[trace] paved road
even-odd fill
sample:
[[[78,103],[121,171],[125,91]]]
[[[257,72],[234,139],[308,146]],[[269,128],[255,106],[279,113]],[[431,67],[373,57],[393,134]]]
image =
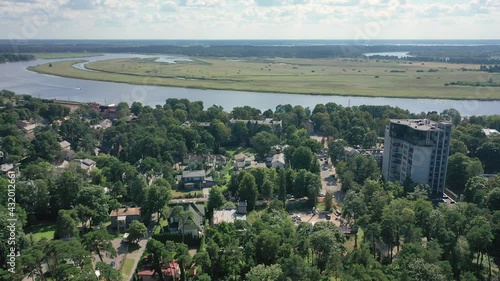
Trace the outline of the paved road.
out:
[[[129,252],[126,258],[128,259],[132,259],[134,260],[134,264],[132,268],[132,270],[129,276],[125,277],[124,280],[130,280],[130,281],[134,280],[133,276],[137,267],[141,257],[145,250],[146,246],[147,243],[150,237],[146,238],[142,238],[138,243],[139,247],[140,248],[135,251],[130,253]]]
[[[325,160],[319,160],[321,170],[320,175],[322,183],[322,188],[321,193],[325,195],[327,191],[332,191],[334,195],[335,200],[342,204],[344,198],[344,194],[341,190],[341,186],[337,179],[332,176],[337,174],[336,173],[335,167],[327,165]]]
[[[122,239],[123,238],[117,238],[112,240],[112,243],[113,247],[117,252],[117,256],[114,258],[107,257],[106,255],[103,255],[103,262],[104,262],[109,265],[113,260],[115,263],[115,269],[120,270],[121,268],[122,262],[127,250],[127,244],[123,243],[121,243]],[[94,269],[96,264],[96,263],[100,261],[100,259],[98,255],[94,254],[93,257],[93,263]]]
[[[132,268],[132,270],[129,276],[128,276],[123,280],[128,280],[133,281],[133,277],[136,269],[141,258],[145,250],[147,242],[151,237],[152,236],[157,219],[156,214],[152,216],[151,224],[148,227],[148,233],[146,238],[141,239],[138,243],[139,247],[140,248],[135,251],[130,253],[129,252],[126,258],[129,259],[134,259],[134,264]]]

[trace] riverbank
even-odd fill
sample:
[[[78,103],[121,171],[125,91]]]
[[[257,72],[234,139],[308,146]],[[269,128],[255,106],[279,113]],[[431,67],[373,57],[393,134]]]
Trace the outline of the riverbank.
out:
[[[337,96],[412,98],[470,100],[500,100],[500,88],[493,87],[444,86],[449,82],[458,80],[467,81],[485,81],[490,78],[500,82],[500,74],[493,75],[488,73],[460,70],[461,65],[438,63],[415,64],[392,61],[336,59],[265,59],[241,61],[237,60],[206,58],[196,58],[193,62],[176,64],[158,63],[151,59],[121,59],[105,60],[88,63],[85,67],[99,72],[93,72],[76,69],[71,65],[83,62],[82,60],[55,62],[29,67],[29,69],[39,73],[72,78],[131,84],[190,88],[295,94]],[[469,69],[475,67],[468,65]]]

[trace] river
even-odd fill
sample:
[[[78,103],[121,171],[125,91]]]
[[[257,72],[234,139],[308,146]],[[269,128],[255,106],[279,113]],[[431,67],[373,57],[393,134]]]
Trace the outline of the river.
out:
[[[247,105],[263,110],[273,109],[280,104],[300,105],[306,107],[314,108],[315,104],[333,102],[344,106],[371,105],[386,105],[403,108],[415,113],[433,111],[441,112],[445,109],[456,108],[463,116],[500,114],[500,101],[456,100],[434,99],[416,99],[334,96],[267,93],[219,90],[208,90],[127,84],[119,83],[95,81],[67,78],[35,73],[25,69],[29,66],[58,61],[63,59],[45,60],[0,64],[0,89],[7,89],[20,94],[29,94],[35,97],[87,102],[97,102],[103,104],[126,102],[130,104],[135,101],[152,106],[164,104],[167,98],[186,98],[193,101],[202,101],[206,108],[218,104],[228,111],[235,107]],[[92,57],[83,59],[91,61],[116,58],[137,57],[133,54],[107,54],[102,56]]]

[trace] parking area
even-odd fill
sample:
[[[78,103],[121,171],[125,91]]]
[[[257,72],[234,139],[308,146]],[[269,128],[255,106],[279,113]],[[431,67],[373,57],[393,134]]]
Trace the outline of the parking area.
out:
[[[125,243],[121,243],[122,239],[121,236],[120,238],[116,238],[112,240],[112,244],[115,249],[117,252],[117,256],[114,258],[110,258],[105,255],[103,255],[103,260],[106,264],[111,265],[113,261],[114,263],[114,268],[118,270],[122,269],[121,268],[122,262],[124,258],[127,251],[127,244]],[[95,264],[100,261],[100,259],[98,255],[94,255],[93,258],[93,263],[95,269]]]
[[[327,212],[321,212],[318,214],[313,214],[312,211],[293,211],[289,212],[290,216],[295,223],[298,224],[301,222],[311,223],[313,225],[318,222],[323,221],[329,221],[333,223],[338,226],[340,226],[340,217],[334,214],[330,214],[330,219],[327,218]]]

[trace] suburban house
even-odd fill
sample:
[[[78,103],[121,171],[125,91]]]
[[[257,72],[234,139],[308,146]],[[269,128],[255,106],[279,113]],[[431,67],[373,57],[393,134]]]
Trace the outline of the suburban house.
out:
[[[482,129],[483,133],[488,137],[495,135],[496,135],[500,134],[496,129],[495,129],[486,128]]]
[[[30,140],[33,140],[35,137],[34,130],[37,126],[38,125],[29,121],[23,120],[17,123],[18,127],[24,132],[26,137]]]
[[[285,156],[283,153],[279,153],[274,155],[271,160],[271,167],[274,168],[284,168],[286,163],[285,160]]]
[[[267,167],[266,163],[262,162],[260,162],[252,161],[250,165],[246,166],[245,167],[246,171],[247,170],[255,168],[267,168]]]
[[[17,122],[18,127],[25,133],[29,133],[33,131],[37,126],[36,124],[29,121],[24,120]]]
[[[61,150],[66,151],[72,150],[71,149],[71,143],[68,143],[70,142],[64,140],[65,141],[61,141],[59,144],[61,148]]]
[[[217,168],[221,168],[225,165],[227,160],[225,156],[217,154],[216,155],[210,154],[204,155],[188,154],[183,160],[182,164],[184,165],[188,165],[192,163],[196,163],[197,162],[202,164],[204,168],[208,169]]]
[[[120,232],[127,230],[129,226],[132,221],[136,220],[140,221],[141,219],[141,208],[139,207],[128,207],[126,208],[120,208],[116,210],[111,211],[110,215],[111,219],[111,227],[116,230]]]
[[[235,155],[234,156],[234,163],[233,165],[235,170],[240,170],[248,166],[251,166],[255,161],[255,157],[253,156],[248,156],[242,153],[239,154]]]
[[[173,214],[171,212],[168,219],[169,224],[168,228],[170,232],[179,233],[184,233],[184,235],[191,235],[194,237],[198,237],[203,234],[203,230],[205,219],[205,207],[203,203],[199,203],[192,201],[187,201],[185,202],[178,202],[178,204],[170,205],[170,207],[178,206],[182,206],[190,215],[188,219],[184,222]]]
[[[245,201],[240,201],[238,204],[237,209],[236,209],[214,210],[213,219],[213,224],[215,225],[219,224],[223,222],[229,223],[233,223],[237,220],[246,220],[247,208],[247,202]]]
[[[215,167],[216,169],[220,169],[224,167],[226,165],[227,161],[227,160],[226,156],[220,155],[221,154],[216,154],[215,157]]]
[[[111,120],[107,119],[105,119],[101,121],[98,124],[91,126],[93,129],[106,129],[112,127],[112,123]]]
[[[100,105],[98,109],[103,117],[109,119],[116,119],[118,116],[117,106],[115,104],[111,104],[109,105]]]
[[[67,160],[71,159],[75,154],[75,153],[71,148],[71,143],[70,143],[67,141],[64,140],[59,143],[61,150],[63,154],[64,159]]]
[[[179,264],[174,260],[173,261],[169,263],[168,267],[166,266],[162,267],[161,271],[162,269],[163,280],[168,281],[180,280],[181,276],[181,273]],[[142,269],[137,272],[137,276],[143,281],[154,281],[159,280],[159,276],[153,274],[155,273],[154,269],[150,267],[147,267]],[[148,257],[144,257],[146,263]]]
[[[219,224],[223,222],[229,223],[233,223],[238,220],[246,220],[246,214],[242,214],[238,213],[236,209],[227,209],[225,210],[214,210],[213,219],[213,224],[215,225]]]
[[[198,162],[202,164],[203,165],[205,165],[206,157],[202,155],[192,154],[188,154],[187,156],[183,158],[183,160],[182,164],[184,165],[188,165],[192,163]]]
[[[96,162],[90,159],[86,158],[87,159],[75,159],[74,162],[76,162],[79,167],[89,173],[95,168],[96,168]]]
[[[199,189],[207,187],[211,187],[216,184],[215,183],[212,177],[207,177],[206,174],[205,170],[197,170],[193,171],[183,171],[182,175],[178,178],[178,182],[181,187],[188,189],[192,189],[197,188]]]

